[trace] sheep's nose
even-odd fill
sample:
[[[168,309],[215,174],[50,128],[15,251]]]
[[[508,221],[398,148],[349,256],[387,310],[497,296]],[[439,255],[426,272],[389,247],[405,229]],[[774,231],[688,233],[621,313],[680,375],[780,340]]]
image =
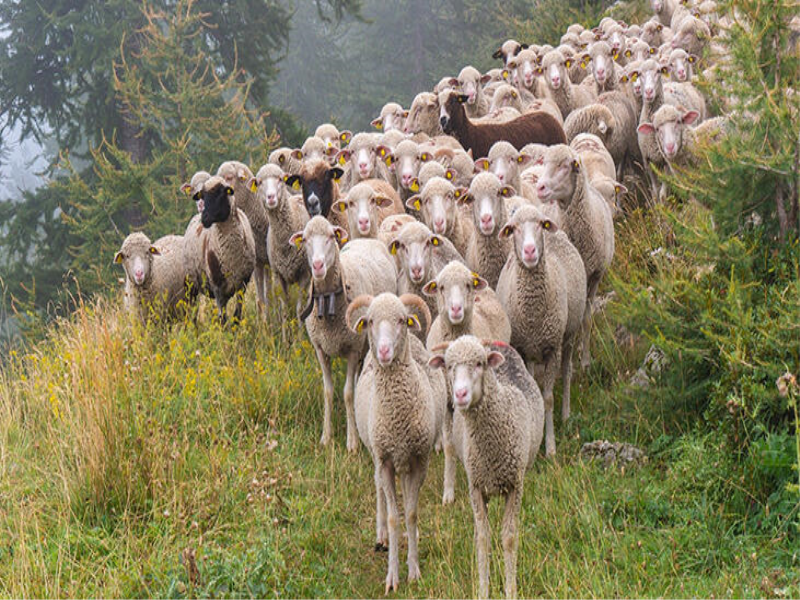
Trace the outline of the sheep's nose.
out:
[[[450,311],[452,316],[455,317],[459,317],[461,314],[463,310],[463,306],[459,304],[452,304],[451,307]]]
[[[523,246],[524,257],[530,260],[534,259],[536,255],[536,249],[534,245],[527,245],[527,244]]]
[[[437,233],[441,233],[444,229],[444,223],[445,223],[443,219],[436,219],[434,223],[434,227]]]
[[[686,74],[684,70],[678,70],[678,75],[681,79],[685,78]]]
[[[391,349],[388,344],[382,343],[378,347],[378,354],[380,359],[385,360],[389,358]]]
[[[402,177],[402,181],[405,186],[409,185],[413,177],[413,175],[409,174],[403,174]]]
[[[597,75],[600,77],[604,77],[605,73],[605,69],[603,68],[598,68],[597,71]]]
[[[500,173],[497,174],[498,179],[502,182],[504,179],[504,174]]]
[[[457,388],[454,392],[457,402],[462,403],[462,404],[466,401],[468,392],[467,388]]]
[[[673,143],[670,143],[666,144],[666,149],[668,153],[673,153],[675,150],[675,144]]]
[[[421,279],[422,275],[422,268],[418,266],[412,266],[411,269],[411,273],[413,278],[417,280]]]
[[[370,222],[368,218],[359,218],[358,223],[359,230],[363,231],[367,231],[370,227]]]

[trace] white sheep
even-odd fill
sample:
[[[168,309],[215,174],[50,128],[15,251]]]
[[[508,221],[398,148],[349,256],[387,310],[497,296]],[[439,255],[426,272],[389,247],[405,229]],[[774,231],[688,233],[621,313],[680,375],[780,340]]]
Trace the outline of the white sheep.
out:
[[[586,305],[586,274],[581,256],[565,234],[534,206],[522,206],[502,229],[500,235],[507,238],[513,238],[513,255],[503,268],[496,291],[512,325],[512,345],[523,357],[530,373],[541,385],[544,398],[546,455],[553,456],[556,450],[553,419],[553,388],[560,368],[563,383],[562,418],[567,420],[570,410],[570,387],[574,341],[579,332]]]
[[[455,187],[450,181],[439,177],[434,177],[421,189],[420,193],[409,198],[406,204],[408,208],[418,211],[422,220],[434,233],[448,238],[453,244],[460,255],[464,256],[473,233],[473,228],[471,215],[456,204],[457,197],[461,195],[460,188]]]
[[[404,207],[397,192],[386,181],[378,179],[368,179],[362,181],[351,188],[347,194],[337,202],[336,210],[346,214],[350,233],[351,239],[366,238],[376,238],[381,224],[385,218],[391,215],[404,214]]]
[[[502,531],[502,543],[505,567],[505,593],[508,598],[516,597],[516,583],[518,536],[518,518],[522,500],[525,473],[531,466],[541,446],[543,432],[544,412],[542,396],[534,379],[526,370],[521,358],[511,347],[496,344],[487,348],[475,336],[464,336],[446,346],[442,352],[429,359],[432,366],[446,369],[455,412],[453,420],[453,445],[466,471],[475,525],[475,544],[479,577],[479,597],[489,598],[489,553],[491,537],[487,509],[488,500],[495,495],[503,496],[505,501]]]
[[[379,116],[371,121],[371,125],[381,132],[386,133],[393,130],[398,130],[402,129],[403,122],[408,115],[408,111],[404,110],[398,103],[390,102],[383,106]]]
[[[549,52],[543,57],[541,65],[536,73],[545,78],[547,85],[549,97],[555,102],[565,120],[572,110],[589,104],[594,101],[595,95],[593,91],[581,85],[573,85],[566,71],[574,64],[575,58],[564,58],[560,52],[554,50]]]

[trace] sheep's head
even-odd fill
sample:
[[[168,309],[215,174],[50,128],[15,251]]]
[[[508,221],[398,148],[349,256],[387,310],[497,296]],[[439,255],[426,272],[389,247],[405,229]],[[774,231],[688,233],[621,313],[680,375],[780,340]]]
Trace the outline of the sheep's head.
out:
[[[538,66],[538,58],[536,53],[533,49],[529,48],[523,50],[516,56],[507,63],[508,68],[516,70],[518,80],[521,86],[527,89],[531,89],[534,85],[536,77],[536,70]]]
[[[313,136],[306,139],[301,149],[302,159],[306,161],[325,160],[329,161],[333,159],[332,147],[329,147],[325,140],[317,136]]]
[[[403,126],[404,133],[409,134],[414,134],[422,132],[431,133],[431,124],[436,125],[437,115],[439,108],[437,96],[435,94],[427,92],[422,92],[415,97]]]
[[[303,231],[294,233],[288,241],[299,249],[305,249],[306,255],[314,282],[321,282],[325,280],[329,271],[338,261],[340,245],[344,244],[347,240],[347,234],[343,228],[333,225],[321,216],[314,216],[306,225]]]
[[[243,163],[236,161],[228,161],[221,164],[217,172],[217,176],[222,178],[226,184],[234,189],[234,192],[240,196],[240,201],[242,195],[247,193],[247,183],[253,176],[251,170]]]
[[[273,210],[279,207],[281,202],[286,197],[286,181],[289,177],[277,165],[271,164],[266,164],[260,168],[257,174],[248,183],[249,187],[264,204],[267,210]]]
[[[268,162],[278,166],[291,175],[298,174],[302,167],[302,151],[284,147],[275,150],[271,152],[268,158]]]
[[[560,89],[568,79],[567,69],[569,69],[575,61],[573,57],[565,58],[558,50],[553,50],[544,55],[540,66],[537,71],[537,75],[544,76],[549,87],[554,90]]]
[[[475,161],[475,172],[488,171],[494,174],[499,179],[501,183],[514,183],[518,178],[519,172],[532,163],[532,157],[526,154],[521,153],[512,145],[505,141],[499,141],[491,146],[488,158]]]
[[[633,61],[626,66],[624,71],[620,78],[620,82],[625,86],[629,85],[634,97],[638,98],[642,98],[642,81],[640,74],[641,63],[638,61]]]
[[[380,116],[371,121],[371,125],[380,131],[385,133],[394,130],[398,130],[402,129],[404,120],[408,115],[409,111],[404,110],[399,104],[392,102],[387,104],[382,108]]]
[[[377,142],[377,134],[359,133],[354,136],[350,142],[348,148],[341,150],[336,156],[335,162],[342,168],[349,163],[353,174],[357,174],[360,180],[371,178],[375,176],[376,170],[376,161],[379,154],[379,145]]]
[[[502,84],[496,89],[492,99],[492,110],[497,110],[506,107],[514,108],[521,111],[522,105],[519,93],[513,86],[506,84]]]
[[[332,149],[338,151],[343,143],[346,144],[352,136],[349,131],[343,131],[340,133],[337,127],[330,123],[325,123],[318,126],[315,131],[314,136],[323,140],[327,149]]]
[[[693,54],[688,54],[683,48],[675,48],[670,54],[668,64],[670,68],[670,74],[674,77],[676,81],[683,82],[690,81],[693,74],[693,66],[697,61],[697,57]]]
[[[543,166],[544,172],[537,185],[537,193],[541,201],[546,202],[557,201],[563,210],[570,204],[577,185],[577,178],[582,175],[582,165],[579,157],[572,149],[565,145],[561,144],[548,147],[545,154]]]
[[[425,285],[422,291],[427,296],[436,298],[439,312],[453,325],[458,325],[464,322],[471,322],[476,294],[488,286],[487,281],[458,261],[452,261],[439,272],[436,278]]]
[[[486,385],[486,376],[493,377],[492,371],[504,363],[504,357],[498,352],[489,348],[474,336],[462,336],[454,342],[438,346],[433,350],[437,353],[429,359],[429,365],[436,368],[445,368],[452,393],[453,405],[459,410],[466,411],[471,408],[479,405],[483,398]]]
[[[493,53],[492,57],[496,59],[502,59],[506,65],[510,59],[518,54],[524,49],[528,48],[528,44],[522,44],[512,39],[508,39]]]
[[[469,189],[464,191],[459,198],[459,203],[472,205],[473,219],[477,229],[484,236],[494,235],[497,227],[503,223],[507,215],[505,205],[506,199],[516,194],[515,190],[511,187],[502,183],[495,174],[483,172],[474,177]]]
[[[605,42],[602,41],[593,43],[590,48],[589,55],[591,63],[591,70],[595,80],[599,86],[604,86],[609,76],[613,76],[614,69],[613,58],[613,52],[610,46]]]
[[[290,175],[286,180],[286,184],[296,191],[302,189],[305,206],[310,216],[320,216],[327,217],[338,193],[337,183],[344,171],[338,167],[331,167],[324,161],[315,161],[304,165],[300,173],[296,175]]]
[[[707,24],[702,20],[693,16],[687,16],[681,21],[680,25],[671,42],[671,48],[682,48],[688,53],[700,55],[704,47],[711,36],[710,30]]]
[[[431,278],[432,253],[444,243],[442,237],[432,233],[428,227],[421,223],[415,221],[404,225],[388,246],[390,254],[395,257],[399,272],[405,271],[410,281],[416,286],[420,286]]]
[[[461,193],[454,185],[445,179],[438,177],[434,177],[424,185],[420,193],[409,198],[406,203],[407,207],[421,213],[422,221],[438,235],[446,235],[453,230],[455,203]]]
[[[145,285],[150,279],[153,257],[160,254],[159,250],[154,246],[146,235],[140,232],[136,232],[129,235],[124,241],[120,249],[114,257],[114,263],[122,265],[128,279],[138,287]]]
[[[372,186],[366,183],[360,183],[351,188],[346,197],[338,201],[336,208],[347,216],[350,231],[358,234],[358,237],[370,237],[374,238],[377,234],[378,220],[378,209],[391,207],[393,203],[392,199],[378,194]]]
[[[422,164],[430,162],[434,159],[432,148],[427,145],[419,145],[411,140],[404,140],[397,145],[392,154],[389,167],[396,175],[398,181],[403,189],[412,189],[411,185],[414,179],[418,177],[420,168]]]
[[[212,177],[207,171],[199,171],[194,174],[189,182],[185,183],[181,186],[181,191],[194,199],[197,205],[197,209],[200,214],[203,210],[202,193],[203,184]]]
[[[503,227],[499,235],[503,239],[513,237],[514,251],[518,261],[527,269],[532,269],[538,266],[544,252],[544,238],[545,232],[555,232],[558,228],[549,218],[533,205],[524,205],[517,210],[509,221]]]
[[[399,297],[390,293],[383,293],[375,297],[366,295],[358,296],[348,307],[346,315],[347,324],[357,334],[367,333],[370,351],[380,367],[386,368],[399,359],[407,359],[408,330],[421,331],[421,323],[413,310],[423,303],[421,299],[411,294],[405,294]]]
[[[694,123],[699,116],[699,112],[692,110],[685,112],[671,105],[665,104],[653,115],[653,123],[643,123],[639,125],[638,132],[645,134],[655,134],[660,149],[666,159],[673,160],[683,146],[683,134],[685,127]]]
[[[454,92],[450,92],[446,94],[446,99],[443,103],[440,98],[440,110],[439,121],[443,131],[447,134],[451,134],[455,128],[455,124],[464,118],[465,112],[463,105],[468,99],[467,95]]]
[[[204,183],[201,197],[203,204],[203,210],[201,214],[201,221],[204,228],[210,228],[214,223],[227,221],[234,207],[232,201],[234,193],[234,188],[226,183],[220,176],[213,176]]]
[[[662,96],[662,76],[668,76],[670,68],[666,65],[661,65],[653,59],[648,59],[640,65],[638,72],[638,77],[641,81],[642,96],[645,104],[649,105]],[[631,74],[632,79],[636,72]]]

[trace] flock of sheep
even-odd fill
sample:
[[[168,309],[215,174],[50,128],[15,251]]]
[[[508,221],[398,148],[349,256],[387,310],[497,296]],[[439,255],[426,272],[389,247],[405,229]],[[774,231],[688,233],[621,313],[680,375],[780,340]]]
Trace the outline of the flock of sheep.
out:
[[[356,451],[361,439],[373,458],[376,495],[376,549],[388,549],[387,591],[399,585],[399,515],[396,476],[402,486],[408,545],[408,580],[419,579],[417,502],[432,451],[441,447],[445,460],[443,503],[454,502],[456,456],[466,468],[474,517],[480,596],[489,596],[487,499],[499,494],[506,499],[502,530],[506,595],[516,595],[517,522],[525,476],[543,440],[547,457],[556,453],[553,415],[554,385],[560,374],[563,386],[562,421],[569,417],[573,347],[580,345],[582,365],[588,366],[593,299],[614,255],[614,220],[624,177],[647,176],[654,196],[662,194],[650,165],[663,169],[691,159],[694,141],[723,127],[719,120],[707,121],[706,102],[691,80],[714,30],[725,30],[712,2],[650,0],[656,16],[640,27],[605,18],[593,31],[572,24],[557,48],[505,41],[495,55],[504,65],[483,74],[470,66],[416,96],[409,110],[388,103],[372,123],[380,132],[352,134],[325,123],[299,149],[277,148],[255,175],[241,162],[225,162],[214,175],[200,171],[182,189],[197,202],[198,212],[182,236],[167,236],[152,243],[142,232],[129,235],[114,259],[126,272],[125,304],[144,317],[153,310],[177,311],[203,293],[213,297],[224,322],[228,300],[235,298],[237,318],[241,315],[243,291],[253,275],[258,308],[263,313],[269,297],[268,275],[279,282],[282,315],[291,285],[298,287],[297,317],[304,322],[322,371],[324,395],[323,445],[331,441],[333,397],[332,357],[346,357],[345,403],[348,451]]]

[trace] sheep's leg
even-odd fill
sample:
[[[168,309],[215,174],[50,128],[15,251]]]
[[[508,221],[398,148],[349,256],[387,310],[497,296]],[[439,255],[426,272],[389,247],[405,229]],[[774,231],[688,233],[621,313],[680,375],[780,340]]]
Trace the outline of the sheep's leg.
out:
[[[390,462],[386,462],[381,465],[380,471],[382,488],[384,492],[388,517],[388,527],[389,547],[388,566],[385,584],[385,594],[392,590],[397,591],[399,588],[399,514],[395,483],[395,474],[394,465]]]
[[[215,303],[217,307],[218,315],[221,325],[225,325],[227,320],[226,307],[225,303],[223,302],[220,293],[215,294]]]
[[[502,541],[504,554],[505,572],[505,594],[507,598],[515,598],[517,593],[516,579],[517,569],[518,529],[518,519],[521,503],[521,491],[522,481],[520,487],[512,489],[506,496],[506,501],[502,527]]]
[[[645,169],[649,178],[651,187],[652,202],[655,204],[657,202],[659,191],[658,181],[649,161],[646,161]]]
[[[388,550],[388,538],[386,516],[386,500],[381,481],[380,467],[376,462],[374,472],[374,478],[376,494],[376,538],[375,551],[384,551]]]
[[[315,349],[322,372],[323,378],[324,404],[323,430],[319,444],[326,445],[330,442],[332,431],[331,417],[334,391],[330,358],[320,348],[315,345]]]
[[[347,450],[351,452],[357,451],[359,441],[358,434],[355,422],[354,399],[354,390],[359,362],[359,352],[352,352],[347,359],[347,365],[346,378],[344,388],[344,401],[346,410],[347,430]]]
[[[572,371],[572,359],[574,344],[574,335],[564,339],[561,357],[561,374],[563,390],[562,397],[562,421],[566,421],[570,418],[571,406],[570,395]]]
[[[273,290],[275,285],[275,279],[277,279],[281,289],[281,293],[279,297],[279,315],[281,326],[281,336],[283,345],[287,343],[287,336],[288,334],[286,324],[287,307],[286,300],[288,297],[288,291],[286,281],[279,275],[273,272],[272,277],[272,284]]]
[[[475,531],[475,543],[479,580],[479,598],[489,598],[489,559],[490,537],[489,525],[487,512],[486,499],[480,490],[473,487],[470,491],[470,496],[474,515]]]
[[[453,414],[449,407],[445,407],[445,414],[442,426],[442,441],[444,452],[444,464],[443,505],[454,503],[454,492],[456,468],[455,446],[453,440]]]
[[[599,276],[588,282],[587,295],[587,300],[581,326],[581,368],[585,371],[591,364],[591,351],[590,347],[591,341],[592,319],[592,310],[594,301],[600,281]]]
[[[258,313],[264,318],[266,318],[266,312],[265,308],[266,304],[264,299],[265,291],[265,277],[264,266],[257,263],[253,273],[254,279],[256,302]]]
[[[408,556],[407,560],[408,570],[408,582],[415,581],[420,578],[420,573],[418,551],[418,508],[419,492],[425,477],[427,466],[424,461],[412,466],[408,473],[402,475],[405,517],[408,542]]]
[[[537,382],[540,384],[543,396],[545,411],[545,454],[547,458],[555,456],[556,449],[553,418],[554,400],[553,390],[556,377],[556,370],[558,366],[557,358],[553,352],[545,360],[543,365],[535,366],[531,360],[528,365],[528,370]]]
[[[235,300],[234,321],[235,325],[241,323],[241,319],[245,297],[245,288],[242,288],[235,293]]]

